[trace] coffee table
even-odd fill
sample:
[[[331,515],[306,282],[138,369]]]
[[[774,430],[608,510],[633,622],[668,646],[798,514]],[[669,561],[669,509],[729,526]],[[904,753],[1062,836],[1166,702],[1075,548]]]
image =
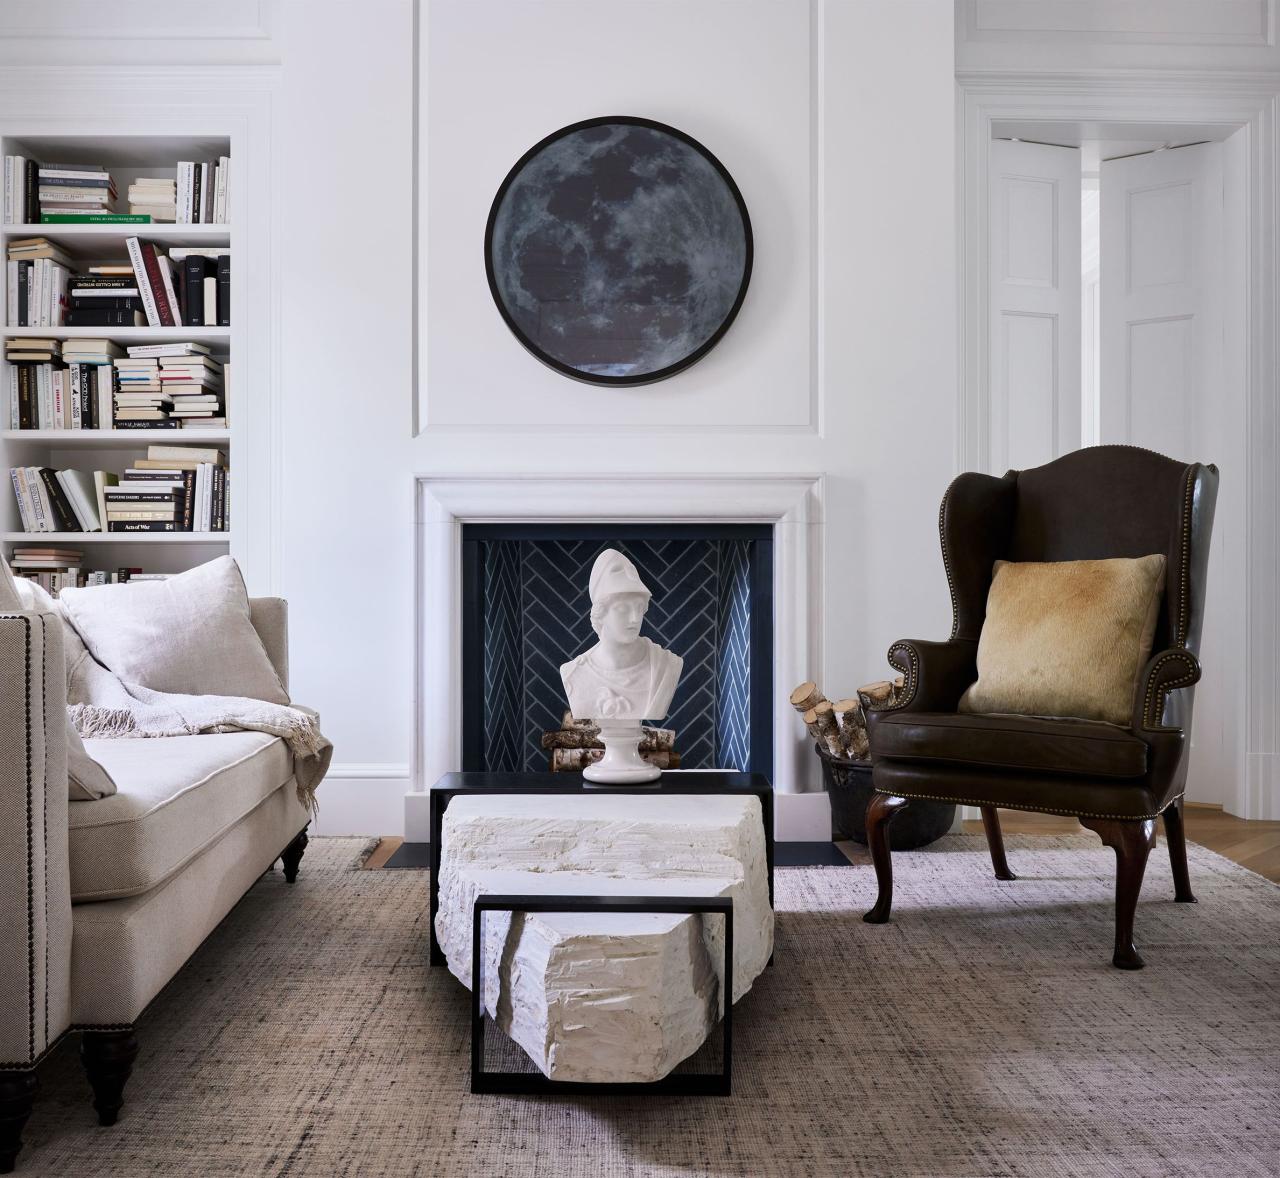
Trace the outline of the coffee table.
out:
[[[444,814],[453,798],[473,794],[580,794],[658,797],[674,795],[753,795],[760,799],[764,830],[769,903],[774,902],[774,789],[766,776],[756,773],[710,771],[665,772],[656,785],[600,787],[584,781],[581,774],[468,771],[445,774],[431,790],[430,897],[429,963],[432,967],[447,964],[437,939],[435,926],[439,905],[440,859]]]

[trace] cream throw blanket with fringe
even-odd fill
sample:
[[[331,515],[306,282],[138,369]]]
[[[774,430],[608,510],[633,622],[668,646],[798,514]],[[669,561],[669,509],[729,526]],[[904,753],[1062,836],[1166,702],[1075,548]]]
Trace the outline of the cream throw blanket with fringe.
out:
[[[313,815],[316,811],[316,789],[329,767],[333,751],[331,742],[320,732],[317,714],[307,709],[240,697],[162,693],[124,681],[93,658],[74,629],[64,617],[64,630],[68,647],[68,718],[82,738],[152,738],[241,730],[259,731],[283,739],[294,755],[298,799]]]

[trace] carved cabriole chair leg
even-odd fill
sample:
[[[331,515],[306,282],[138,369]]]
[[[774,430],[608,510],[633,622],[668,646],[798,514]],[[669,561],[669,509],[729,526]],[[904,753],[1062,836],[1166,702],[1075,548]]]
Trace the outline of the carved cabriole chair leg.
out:
[[[874,793],[868,805],[865,823],[868,847],[876,873],[878,888],[878,899],[872,910],[864,914],[863,921],[870,923],[884,923],[889,920],[893,890],[891,856],[889,840],[889,823],[897,812],[908,804],[908,799],[881,793]]]
[[[16,1159],[22,1147],[22,1132],[32,1109],[38,1085],[35,1071],[0,1072],[0,1174],[7,1174],[13,1171]]]
[[[100,1126],[114,1125],[123,1102],[123,1092],[140,1047],[133,1028],[114,1031],[85,1031],[82,1036],[80,1052],[83,1064],[94,1095],[94,1107],[98,1113]]]
[[[993,806],[981,806],[980,810],[984,829],[996,878],[1003,881],[1012,881],[1018,877],[1008,867],[997,809]]]
[[[1148,856],[1155,843],[1155,819],[1129,820],[1080,817],[1081,824],[1097,833],[1104,843],[1115,850],[1117,862],[1114,967],[1134,970],[1143,968],[1144,963],[1133,943],[1134,916]]]
[[[1183,799],[1179,798],[1163,811],[1165,834],[1169,852],[1175,888],[1175,901],[1186,903],[1197,903],[1191,888],[1187,859],[1183,814]]]

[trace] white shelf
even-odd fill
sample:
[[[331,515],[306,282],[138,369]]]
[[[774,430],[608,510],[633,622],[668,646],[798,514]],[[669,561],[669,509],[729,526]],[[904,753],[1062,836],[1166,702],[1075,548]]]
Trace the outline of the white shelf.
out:
[[[21,543],[39,546],[54,542],[65,542],[79,544],[125,543],[172,544],[179,543],[230,544],[232,532],[132,532],[128,533],[80,532],[39,532],[9,531],[0,534],[0,539],[7,543]]]
[[[132,343],[139,344],[178,341],[202,343],[211,346],[230,342],[232,328],[226,327],[189,326],[185,327],[1,327],[0,333],[11,338],[97,339],[106,338],[118,343]]]
[[[86,238],[118,237],[122,240],[134,236],[173,245],[197,245],[220,244],[220,238],[230,238],[231,227],[227,224],[178,224],[166,222],[154,222],[149,224],[137,223],[36,223],[6,224],[0,227],[4,233],[24,237],[47,236],[51,234],[58,236]]]
[[[58,448],[78,447],[135,446],[153,443],[176,444],[193,444],[230,441],[230,433],[226,430],[179,429],[99,430],[64,430],[31,429],[27,430],[9,430],[0,432],[0,440],[21,443],[45,443]]]

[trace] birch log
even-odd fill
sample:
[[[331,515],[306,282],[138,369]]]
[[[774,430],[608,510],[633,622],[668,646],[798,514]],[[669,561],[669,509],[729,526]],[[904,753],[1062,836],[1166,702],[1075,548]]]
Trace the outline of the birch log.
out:
[[[794,689],[789,698],[792,707],[798,712],[803,714],[825,701],[825,697],[814,682],[806,681]]]

